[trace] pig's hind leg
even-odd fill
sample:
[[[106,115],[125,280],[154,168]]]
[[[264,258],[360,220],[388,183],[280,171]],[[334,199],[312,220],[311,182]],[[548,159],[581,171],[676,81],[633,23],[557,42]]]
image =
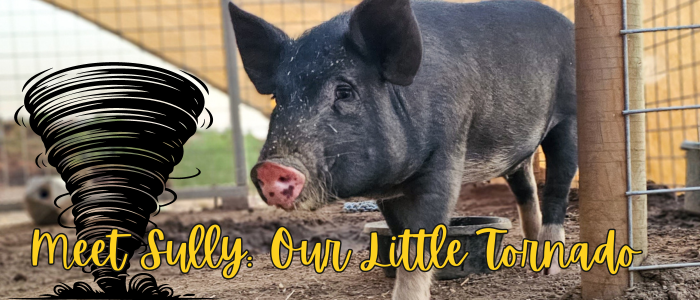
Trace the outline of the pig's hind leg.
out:
[[[564,243],[565,239],[564,226],[563,228],[568,202],[568,197],[572,181],[577,171],[577,141],[576,120],[574,115],[555,126],[546,136],[541,145],[546,158],[546,178],[542,202],[542,226],[538,238],[540,245],[547,241]],[[556,252],[551,267],[544,270],[544,274],[557,274],[560,270],[557,260]]]
[[[516,198],[523,236],[527,239],[532,240],[537,240],[542,223],[542,215],[540,209],[536,182],[532,163],[532,159],[537,153],[521,163],[521,165],[513,174],[504,176]]]

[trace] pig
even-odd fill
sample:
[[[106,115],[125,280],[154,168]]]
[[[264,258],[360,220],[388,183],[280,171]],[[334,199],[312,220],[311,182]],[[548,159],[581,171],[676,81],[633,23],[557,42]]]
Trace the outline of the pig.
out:
[[[250,178],[264,201],[286,210],[315,208],[338,199],[374,198],[392,233],[398,235],[406,229],[431,231],[439,224],[447,223],[462,184],[504,177],[515,195],[524,237],[531,240],[565,242],[563,225],[570,186],[577,170],[575,55],[572,23],[558,12],[534,1],[493,1],[464,4],[434,1],[384,0],[364,0],[351,10],[340,14],[293,39],[271,24],[229,3],[229,10],[244,69],[259,93],[271,95],[277,103],[271,115],[268,136]],[[409,272],[399,268],[392,299],[426,299],[430,298],[431,272]],[[540,208],[532,162],[539,145],[547,158],[546,181]],[[555,264],[544,273],[553,274],[559,271]]]

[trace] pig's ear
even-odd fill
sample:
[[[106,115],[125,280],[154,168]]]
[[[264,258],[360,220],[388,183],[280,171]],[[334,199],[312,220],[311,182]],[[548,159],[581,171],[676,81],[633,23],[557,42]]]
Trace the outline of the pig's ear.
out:
[[[258,17],[244,11],[232,3],[229,3],[228,7],[231,17],[237,44],[242,60],[244,68],[259,93],[264,94],[272,94],[275,88],[274,77],[281,58],[281,53],[285,44],[289,41],[289,37],[280,29]]]
[[[349,24],[349,37],[365,56],[370,57],[379,63],[383,77],[390,82],[402,86],[410,85],[419,68],[422,57],[422,45],[421,36],[418,25],[408,0],[365,0],[353,10]]]

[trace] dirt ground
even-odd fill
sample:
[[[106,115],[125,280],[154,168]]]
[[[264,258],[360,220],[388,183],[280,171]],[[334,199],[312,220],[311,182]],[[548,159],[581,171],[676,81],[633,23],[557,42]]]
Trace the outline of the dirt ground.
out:
[[[222,278],[221,271],[205,268],[181,275],[178,267],[165,265],[152,272],[159,284],[168,284],[176,295],[194,294],[198,298],[247,299],[390,299],[393,279],[384,277],[382,270],[377,268],[365,274],[359,270],[359,263],[368,257],[369,238],[361,232],[365,223],[383,219],[378,212],[347,214],[341,212],[342,204],[336,203],[315,212],[287,212],[266,208],[235,212],[211,211],[192,213],[163,213],[152,220],[164,231],[167,240],[186,241],[190,228],[196,224],[220,223],[224,235],[233,238],[242,236],[243,248],[254,254],[253,268],[242,267],[236,278],[228,280]],[[542,276],[518,267],[500,270],[487,275],[472,275],[467,278],[434,282],[431,291],[434,299],[580,299],[580,269],[576,265],[555,276]],[[91,275],[83,273],[78,269],[66,271],[59,264],[47,265],[47,252],[43,250],[39,267],[30,267],[30,245],[32,225],[22,224],[0,227],[0,298],[36,297],[51,293],[54,285],[63,282],[71,285],[77,281],[85,281],[95,288]],[[650,261],[660,263],[700,261],[700,217],[689,216],[679,210],[682,205],[682,195],[679,200],[667,194],[649,198],[649,229]],[[330,268],[321,274],[316,274],[312,267],[302,266],[297,257],[289,270],[278,270],[271,264],[268,252],[273,234],[279,226],[286,226],[296,240],[320,241],[327,238],[340,239],[345,247],[355,250],[350,263],[345,272],[337,273]],[[688,268],[673,270],[641,272],[643,280],[619,299],[700,299],[700,268]],[[513,196],[506,185],[488,185],[463,189],[454,215],[490,215],[508,217],[515,227],[504,238],[504,243],[518,245],[522,240]],[[567,245],[579,240],[577,193],[573,193],[566,219]],[[71,230],[53,226],[41,230],[75,236]],[[143,272],[133,258],[130,274]],[[60,259],[60,251],[55,255]]]

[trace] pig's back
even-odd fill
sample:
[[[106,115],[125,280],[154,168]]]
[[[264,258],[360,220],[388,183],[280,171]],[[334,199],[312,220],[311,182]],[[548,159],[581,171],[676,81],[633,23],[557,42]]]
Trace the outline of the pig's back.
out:
[[[575,117],[575,63],[572,23],[556,11],[537,2],[525,1],[488,1],[464,4],[440,2],[414,2],[412,6],[422,32],[424,53],[422,65],[411,89],[426,112],[421,117],[431,120],[446,120],[448,127],[441,138],[454,139],[456,135],[467,134],[466,181],[485,180],[502,175],[533,153],[549,129],[565,118]],[[469,124],[465,133],[462,124]],[[430,128],[432,136],[438,129]],[[571,97],[561,96],[569,93]]]

